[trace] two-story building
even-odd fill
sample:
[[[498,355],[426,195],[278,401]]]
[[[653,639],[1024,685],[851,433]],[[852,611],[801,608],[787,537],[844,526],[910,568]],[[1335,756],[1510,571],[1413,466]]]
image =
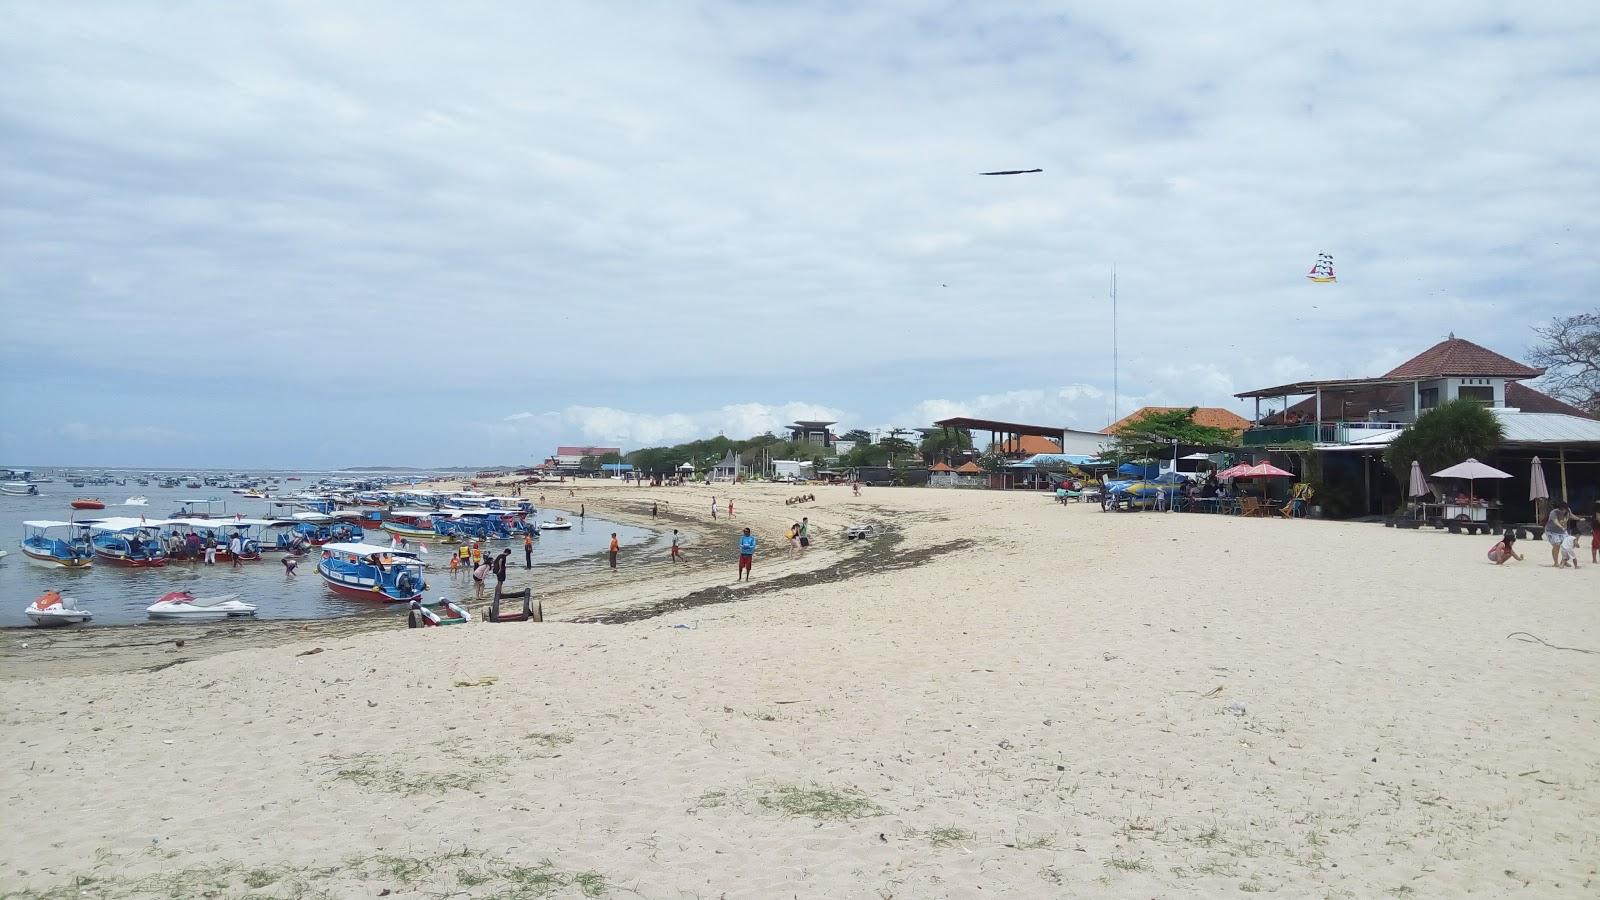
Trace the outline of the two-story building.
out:
[[[1378,377],[1311,380],[1241,392],[1235,396],[1256,401],[1256,421],[1240,436],[1243,446],[1300,470],[1304,454],[1314,454],[1321,481],[1337,492],[1341,514],[1355,516],[1389,513],[1404,501],[1402,484],[1383,466],[1383,454],[1389,443],[1423,414],[1445,402],[1466,398],[1493,409],[1505,436],[1488,462],[1515,477],[1497,486],[1509,517],[1531,519],[1531,506],[1526,498],[1535,455],[1560,474],[1550,488],[1580,508],[1600,497],[1600,424],[1585,412],[1522,383],[1544,372],[1453,335]],[[1275,410],[1262,415],[1262,405]]]

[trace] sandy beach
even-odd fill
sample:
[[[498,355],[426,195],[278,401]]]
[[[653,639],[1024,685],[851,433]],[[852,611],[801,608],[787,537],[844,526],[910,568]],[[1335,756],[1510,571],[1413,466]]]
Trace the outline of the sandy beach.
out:
[[[1186,897],[1258,892],[1295,897],[1596,896],[1600,887],[1600,652],[1599,567],[1552,571],[1546,545],[1527,542],[1527,561],[1496,568],[1483,559],[1490,539],[1355,524],[1102,511],[1016,492],[737,486],[735,520],[709,520],[711,490],[594,484],[560,499],[616,521],[649,521],[649,502],[661,502],[660,526],[693,532],[688,562],[674,567],[660,544],[624,549],[620,574],[591,559],[534,576],[549,622],[420,630],[334,623],[284,625],[176,646],[121,647],[116,639],[58,635],[41,651],[16,648],[29,634],[8,632],[0,683],[11,760],[0,780],[12,830],[0,860],[0,888],[12,896],[509,897]],[[749,525],[760,542],[753,584],[734,586],[734,530]],[[813,522],[814,547],[791,559],[780,533],[802,514]],[[843,527],[871,520],[886,530],[871,542],[846,542]],[[809,490],[818,501],[789,508],[783,498]]]

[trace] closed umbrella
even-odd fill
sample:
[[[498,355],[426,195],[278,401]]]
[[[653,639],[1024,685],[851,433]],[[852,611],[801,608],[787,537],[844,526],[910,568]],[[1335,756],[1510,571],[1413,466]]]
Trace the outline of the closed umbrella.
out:
[[[1410,472],[1408,491],[1408,496],[1415,498],[1421,497],[1430,493],[1421,470],[1419,461],[1413,460]]]
[[[1548,489],[1545,476],[1540,459],[1536,455],[1532,460],[1530,479],[1530,488],[1529,501],[1535,501],[1548,499],[1550,495]]]

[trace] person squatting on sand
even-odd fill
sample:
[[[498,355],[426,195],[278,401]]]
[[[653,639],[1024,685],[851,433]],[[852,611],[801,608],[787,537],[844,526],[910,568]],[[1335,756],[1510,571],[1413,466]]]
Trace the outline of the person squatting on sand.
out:
[[[1488,560],[1497,565],[1502,565],[1507,561],[1514,558],[1520,561],[1526,559],[1523,555],[1516,552],[1515,547],[1516,536],[1514,531],[1508,529],[1504,534],[1501,540],[1488,551]]]

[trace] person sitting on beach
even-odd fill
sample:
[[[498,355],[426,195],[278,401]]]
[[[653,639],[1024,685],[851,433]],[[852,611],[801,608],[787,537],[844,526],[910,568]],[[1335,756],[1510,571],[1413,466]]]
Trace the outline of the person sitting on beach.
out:
[[[1496,565],[1502,565],[1509,560],[1514,558],[1521,562],[1526,558],[1515,551],[1516,536],[1514,531],[1508,529],[1504,534],[1500,542],[1496,543],[1488,552],[1488,560]]]

